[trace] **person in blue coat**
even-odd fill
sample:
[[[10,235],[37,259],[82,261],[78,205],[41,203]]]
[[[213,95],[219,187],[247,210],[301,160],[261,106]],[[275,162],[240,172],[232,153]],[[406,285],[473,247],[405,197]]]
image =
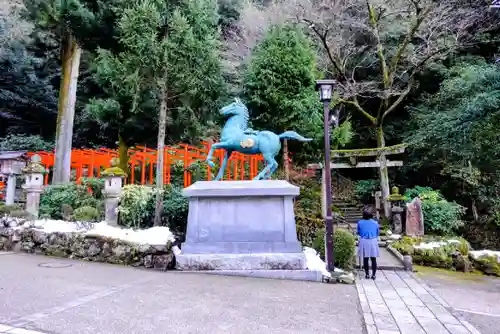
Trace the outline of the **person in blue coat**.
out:
[[[371,278],[375,281],[377,268],[377,257],[379,257],[378,237],[379,237],[379,223],[373,219],[373,207],[368,206],[363,209],[363,219],[358,221],[357,228],[357,232],[360,238],[358,248],[358,256],[363,259],[363,267],[365,272],[365,276],[368,280],[370,278],[369,271],[369,260],[371,259],[372,274]]]

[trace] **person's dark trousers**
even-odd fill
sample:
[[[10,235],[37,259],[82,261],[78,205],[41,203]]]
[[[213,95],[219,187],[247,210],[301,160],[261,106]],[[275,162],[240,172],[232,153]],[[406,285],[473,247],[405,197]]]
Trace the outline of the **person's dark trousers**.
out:
[[[376,257],[370,257],[372,258],[364,257],[364,261],[363,265],[365,272],[365,273],[368,277],[369,273],[369,259],[371,259],[372,272],[372,276],[375,276],[377,269],[377,264]]]

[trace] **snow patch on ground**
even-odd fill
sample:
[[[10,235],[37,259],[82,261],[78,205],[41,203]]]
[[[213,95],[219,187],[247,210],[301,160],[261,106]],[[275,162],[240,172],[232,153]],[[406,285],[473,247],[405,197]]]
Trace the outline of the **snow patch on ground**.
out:
[[[469,254],[475,259],[477,259],[483,256],[495,256],[500,264],[500,251],[484,250],[476,250],[474,251],[470,251]]]
[[[437,248],[448,245],[448,244],[457,243],[459,244],[461,242],[458,240],[451,239],[449,240],[443,241],[423,242],[418,245],[414,245],[413,248],[418,249],[432,249]]]
[[[320,271],[324,277],[325,276],[331,278],[331,273],[327,270],[325,262],[321,259],[318,253],[313,249],[309,247],[304,247],[303,253],[304,253],[306,258],[307,268],[310,270],[316,271]],[[337,268],[335,268],[335,271],[337,271]]]
[[[164,245],[169,241],[174,242],[175,238],[168,227],[154,227],[147,229],[140,229],[136,230],[129,228],[122,228],[108,225],[106,222],[94,223],[93,224],[89,223],[69,222],[60,220],[38,220],[34,222],[34,229],[41,230],[46,233],[55,233],[53,232],[69,233],[73,232],[86,234],[87,235],[95,235],[117,239],[139,244],[160,245]]]

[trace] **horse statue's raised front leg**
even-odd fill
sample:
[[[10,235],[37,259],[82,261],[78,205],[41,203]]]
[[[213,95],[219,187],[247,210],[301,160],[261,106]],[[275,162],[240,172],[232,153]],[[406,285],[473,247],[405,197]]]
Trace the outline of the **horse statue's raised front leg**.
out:
[[[208,164],[211,167],[215,167],[215,165],[212,160],[214,151],[219,148],[224,148],[227,144],[228,143],[221,142],[220,143],[216,143],[212,145],[205,160]]]

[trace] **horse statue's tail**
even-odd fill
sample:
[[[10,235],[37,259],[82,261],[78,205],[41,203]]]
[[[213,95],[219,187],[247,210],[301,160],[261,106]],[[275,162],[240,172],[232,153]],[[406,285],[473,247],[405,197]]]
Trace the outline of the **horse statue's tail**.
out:
[[[297,140],[303,142],[308,142],[313,140],[310,138],[306,138],[302,136],[294,131],[285,131],[285,132],[279,135],[278,137],[281,139],[290,139]]]

